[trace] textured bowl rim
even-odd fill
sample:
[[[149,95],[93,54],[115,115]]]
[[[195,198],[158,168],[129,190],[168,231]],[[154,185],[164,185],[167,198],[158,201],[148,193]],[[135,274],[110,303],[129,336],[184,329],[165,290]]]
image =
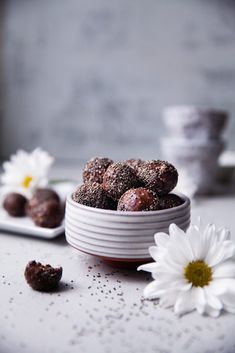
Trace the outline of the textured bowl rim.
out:
[[[88,206],[80,204],[72,200],[72,193],[67,196],[67,198],[66,202],[70,203],[74,207],[82,209],[86,211],[91,212],[98,214],[105,214],[115,216],[115,215],[122,216],[131,216],[142,217],[160,214],[169,214],[177,210],[180,210],[189,207],[191,203],[190,198],[185,195],[181,193],[177,192],[173,193],[177,195],[184,200],[184,203],[178,206],[171,208],[163,210],[149,211],[128,211],[110,210],[102,209]]]
[[[219,115],[223,115],[222,120],[227,120],[229,115],[227,110],[218,108],[213,108],[213,107],[209,105],[191,104],[178,104],[174,105],[170,105],[165,107],[162,111],[162,114],[165,118],[166,114],[168,116],[175,112],[177,113],[188,112],[192,113],[202,114]]]

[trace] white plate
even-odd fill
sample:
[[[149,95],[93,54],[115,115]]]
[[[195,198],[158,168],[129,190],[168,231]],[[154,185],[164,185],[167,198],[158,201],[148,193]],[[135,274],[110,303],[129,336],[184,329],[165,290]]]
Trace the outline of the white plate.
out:
[[[0,230],[2,230],[19,234],[25,234],[25,235],[41,237],[46,239],[50,239],[55,237],[63,233],[65,229],[64,225],[64,221],[61,226],[54,228],[44,228],[36,226],[33,222],[29,217],[20,217],[18,218],[9,216],[5,211],[1,210],[0,213]]]
[[[12,217],[7,214],[3,209],[0,209],[0,230],[10,232],[21,235],[26,235],[34,237],[40,237],[46,239],[51,239],[56,237],[59,235],[64,233],[65,229],[64,221],[59,227],[53,228],[43,228],[35,225],[32,220],[28,217]],[[75,184],[68,182],[59,182],[50,187],[57,191],[61,198],[62,202],[65,201],[65,197],[66,197],[65,193],[71,193],[71,190],[73,190]]]

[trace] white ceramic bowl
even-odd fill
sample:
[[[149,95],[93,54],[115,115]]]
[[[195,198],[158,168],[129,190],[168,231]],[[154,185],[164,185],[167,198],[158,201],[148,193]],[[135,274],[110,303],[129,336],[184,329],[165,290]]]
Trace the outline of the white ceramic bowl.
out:
[[[228,119],[228,115],[226,111],[225,111],[203,107],[191,106],[173,106],[163,109],[163,121],[168,130],[168,134],[174,137],[176,136],[188,139],[195,139],[200,140],[207,141],[215,139],[219,139],[227,123]]]
[[[65,232],[68,243],[76,249],[95,256],[101,257],[105,260],[127,263],[128,262],[143,262],[149,260],[149,254],[148,250],[149,246],[154,245],[154,234],[159,231],[168,232],[170,223],[174,223],[184,230],[187,229],[190,223],[190,201],[184,194],[177,194],[184,200],[183,204],[174,208],[159,211],[139,212],[129,212],[105,210],[90,207],[79,204],[73,201],[71,195],[67,196],[65,222]]]
[[[161,139],[161,145],[165,160],[171,160],[174,164],[179,172],[179,176],[182,174],[182,170],[186,170],[188,175],[196,187],[197,194],[206,194],[212,192],[216,187],[216,180],[218,173],[218,157],[225,147],[225,143],[223,141],[217,140],[210,141],[206,143],[198,140],[189,140],[169,138]]]

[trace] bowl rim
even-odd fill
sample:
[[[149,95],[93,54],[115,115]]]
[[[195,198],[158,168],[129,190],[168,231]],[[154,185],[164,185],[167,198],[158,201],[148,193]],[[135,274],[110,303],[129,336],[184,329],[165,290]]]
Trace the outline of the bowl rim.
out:
[[[185,117],[182,118],[182,112],[185,113],[192,113],[208,115],[210,120],[212,120],[213,119],[215,115],[224,121],[228,120],[229,116],[229,112],[225,109],[219,108],[214,108],[210,105],[196,104],[172,104],[174,105],[169,105],[163,108],[162,111],[162,116],[167,117],[171,116],[170,117],[171,120],[175,120],[175,116],[172,117],[172,112],[178,114],[180,113],[181,115],[180,119],[185,119]],[[210,117],[213,116],[213,118]],[[201,115],[200,118],[201,120]]]
[[[185,195],[182,193],[175,191],[174,193],[182,199],[184,200],[184,203],[178,206],[167,209],[162,210],[148,211],[128,211],[110,210],[102,209],[88,206],[80,204],[76,202],[72,199],[72,193],[67,196],[66,203],[68,202],[68,203],[76,208],[79,208],[88,212],[92,212],[98,214],[109,215],[116,216],[114,215],[126,217],[125,216],[143,217],[160,214],[169,214],[176,211],[177,210],[181,210],[185,208],[190,207],[191,203],[190,198]]]

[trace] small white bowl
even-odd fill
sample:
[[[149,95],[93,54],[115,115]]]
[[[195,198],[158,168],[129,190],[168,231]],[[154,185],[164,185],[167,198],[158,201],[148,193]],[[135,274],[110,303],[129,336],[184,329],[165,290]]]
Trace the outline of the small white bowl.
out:
[[[73,201],[71,195],[67,196],[65,219],[65,232],[68,243],[76,249],[92,255],[100,257],[106,261],[125,264],[125,266],[129,263],[142,263],[150,258],[148,249],[150,245],[154,245],[154,234],[159,231],[168,233],[169,225],[173,223],[177,224],[181,229],[186,230],[190,223],[190,202],[189,198],[182,194],[178,194],[184,202],[181,206],[159,211],[129,212],[98,209],[79,204]]]
[[[207,142],[211,140],[219,139],[227,123],[228,119],[228,113],[222,110],[214,109],[204,107],[190,106],[185,105],[181,106],[174,106],[168,107],[163,110],[163,121],[168,130],[168,134],[172,137],[176,136],[191,140],[192,139],[201,140]]]

